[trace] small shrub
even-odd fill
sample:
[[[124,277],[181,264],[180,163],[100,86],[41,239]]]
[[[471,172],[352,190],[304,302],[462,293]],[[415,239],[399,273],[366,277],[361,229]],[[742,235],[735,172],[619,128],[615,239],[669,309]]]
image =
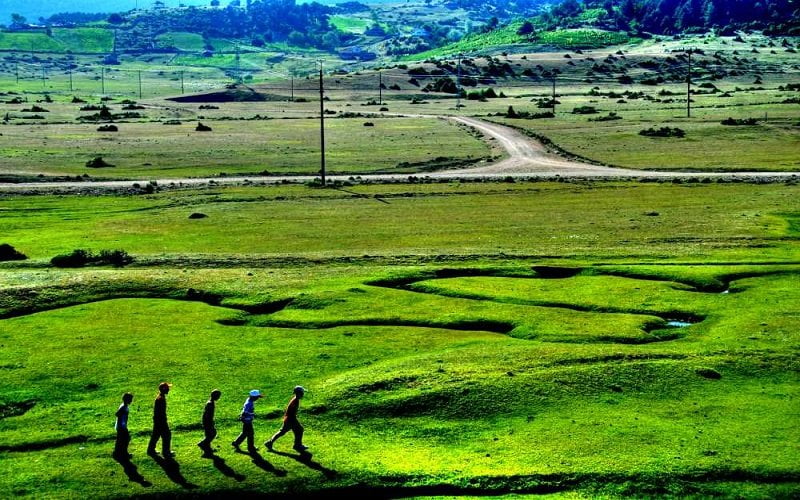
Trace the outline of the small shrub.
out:
[[[108,163],[101,157],[95,157],[94,159],[87,161],[85,166],[89,168],[111,168],[115,167],[115,165]]]
[[[64,254],[51,258],[51,264],[56,267],[67,268],[77,268],[89,265],[110,265],[116,267],[123,267],[131,264],[135,259],[123,250],[102,250],[99,254],[95,255],[91,251],[83,249],[75,249],[69,254]]]
[[[623,118],[620,116],[615,112],[609,112],[609,114],[607,115],[601,116],[594,118],[589,118],[589,121],[597,122],[601,122],[619,120]]]
[[[103,126],[98,127],[97,131],[102,132],[118,132],[118,127],[115,125],[101,125]]]
[[[15,249],[13,246],[3,243],[5,244],[0,244],[0,262],[5,261],[13,261],[26,260],[28,257]]]
[[[723,125],[730,126],[752,126],[758,124],[758,120],[754,118],[739,119],[735,119],[731,117],[728,118],[719,122]]]
[[[102,265],[107,264],[117,268],[126,266],[131,264],[135,259],[123,250],[102,250],[100,254],[96,259],[96,262]]]
[[[212,128],[203,124],[199,122],[198,121],[198,125],[197,125],[195,130],[199,132],[211,132],[212,130]]]
[[[683,138],[685,135],[685,131],[679,128],[662,127],[658,129],[652,128],[641,130],[638,135],[649,137],[670,137]]]
[[[208,215],[201,213],[196,212],[189,215],[189,219],[193,219],[194,220],[199,219],[203,219],[208,217]]]
[[[51,259],[51,264],[56,267],[67,268],[76,268],[85,266],[92,260],[92,255],[90,251],[82,249],[75,249],[69,254],[64,254],[56,256]]]
[[[572,112],[574,114],[594,114],[598,113],[597,109],[595,107],[591,106],[578,106],[580,107],[575,107]]]
[[[375,126],[373,122],[366,122],[362,125],[365,127],[373,127]]]
[[[710,368],[700,368],[695,371],[698,375],[708,379],[717,380],[722,378],[721,374],[715,370]]]
[[[21,112],[40,113],[44,112],[48,112],[50,111],[46,109],[37,105],[34,105],[29,108],[25,109],[22,109]]]

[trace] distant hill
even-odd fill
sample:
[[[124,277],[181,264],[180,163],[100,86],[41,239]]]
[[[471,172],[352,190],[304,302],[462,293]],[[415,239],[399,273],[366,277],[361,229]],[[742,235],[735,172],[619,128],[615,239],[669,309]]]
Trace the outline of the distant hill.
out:
[[[29,22],[37,22],[39,17],[48,17],[54,14],[65,12],[103,12],[107,13],[128,11],[136,7],[143,8],[150,8],[155,0],[105,0],[101,2],[96,0],[0,0],[0,24],[9,25],[11,13],[17,13],[26,17]],[[180,4],[199,6],[209,5],[211,0],[163,0],[167,7],[176,7]],[[316,0],[320,3],[325,4],[341,3],[347,0]],[[389,3],[390,0],[371,0],[362,3],[372,4]],[[227,6],[231,0],[220,0],[221,6]],[[304,0],[300,0],[296,3],[309,3]],[[246,0],[241,0],[243,4]]]
[[[11,13],[17,13],[23,15],[31,22],[37,22],[40,16],[46,18],[54,14],[65,12],[124,12],[135,8],[137,4],[141,8],[146,8],[152,6],[154,0],[107,0],[100,2],[93,0],[1,0],[0,5],[0,24],[9,24]],[[208,5],[211,0],[165,0],[166,6],[177,6],[181,3],[187,5]]]

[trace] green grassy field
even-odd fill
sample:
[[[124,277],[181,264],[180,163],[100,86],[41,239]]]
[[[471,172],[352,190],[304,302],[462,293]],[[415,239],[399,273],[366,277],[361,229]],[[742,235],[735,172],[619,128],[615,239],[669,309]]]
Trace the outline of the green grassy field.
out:
[[[193,177],[226,174],[257,174],[264,171],[276,174],[314,174],[319,170],[318,119],[237,121],[209,121],[192,114],[173,118],[192,120],[178,125],[155,123],[137,123],[119,124],[120,132],[113,134],[97,132],[97,124],[7,127],[0,139],[0,147],[7,159],[0,168],[4,173],[59,175],[89,175],[93,177],[139,179]],[[434,119],[395,119],[369,119],[375,126],[365,127],[366,119],[332,119],[327,122],[327,168],[330,173],[415,172],[422,170],[435,158],[445,158],[453,164],[468,164],[491,155],[489,147],[459,127]],[[116,167],[101,169],[86,168],[85,162],[99,155]],[[255,115],[260,109],[276,109],[275,103],[247,103],[244,107]],[[213,132],[195,132],[198,119],[213,127]],[[62,139],[53,143],[48,138],[53,132]]]
[[[51,37],[43,32],[0,32],[0,50],[8,50],[56,52],[105,53],[112,51],[113,39],[113,34],[111,30],[100,28],[53,28]]]
[[[259,493],[397,495],[470,495],[550,492],[574,498],[601,495],[791,497],[800,489],[800,455],[794,436],[798,420],[797,315],[794,310],[800,276],[797,244],[799,211],[797,185],[578,183],[357,185],[340,191],[297,186],[233,187],[131,196],[2,196],[0,203],[3,238],[32,259],[0,264],[0,436],[0,494],[55,497]],[[299,382],[310,389],[301,411],[313,459],[288,452],[290,436],[256,458],[234,453],[227,444],[238,432],[236,418],[246,391],[256,387],[265,392],[256,426],[258,444],[274,431],[291,388]],[[154,387],[163,379],[174,383],[169,409],[177,465],[161,465],[144,455]],[[126,249],[138,259],[128,268],[55,269],[47,265],[49,257],[80,247]],[[136,393],[131,415],[133,466],[125,469],[111,459],[113,413],[124,390]],[[202,459],[194,443],[201,438],[199,418],[207,393],[215,387],[224,393],[218,407],[219,451],[216,460]],[[193,212],[206,213],[207,219],[188,220]]]
[[[340,15],[334,15],[329,18],[329,23],[339,30],[347,33],[362,34],[370,25],[369,20],[357,17]]]

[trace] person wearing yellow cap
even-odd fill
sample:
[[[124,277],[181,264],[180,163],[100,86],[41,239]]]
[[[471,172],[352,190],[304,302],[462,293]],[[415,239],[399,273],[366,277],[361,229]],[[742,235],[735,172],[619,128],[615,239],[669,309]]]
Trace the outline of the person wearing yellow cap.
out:
[[[294,433],[294,444],[293,449],[301,453],[305,452],[308,448],[302,444],[304,428],[300,423],[297,417],[299,411],[300,401],[303,397],[306,391],[302,386],[296,386],[293,391],[293,396],[286,409],[282,426],[269,440],[264,443],[268,450],[272,451],[274,442],[279,438],[290,431]]]
[[[253,421],[255,418],[255,410],[254,405],[256,401],[262,397],[261,391],[255,389],[250,391],[249,395],[243,406],[243,409],[239,418],[242,423],[242,430],[240,434],[231,444],[236,450],[241,452],[239,446],[246,438],[247,442],[248,452],[252,453],[258,450],[254,443],[254,432]]]

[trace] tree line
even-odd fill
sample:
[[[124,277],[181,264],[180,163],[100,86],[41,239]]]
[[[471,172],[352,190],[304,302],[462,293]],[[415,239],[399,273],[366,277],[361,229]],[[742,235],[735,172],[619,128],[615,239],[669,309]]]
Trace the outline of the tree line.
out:
[[[585,23],[586,14],[592,13],[596,23],[620,30],[667,34],[713,29],[729,34],[738,29],[763,30],[769,34],[800,35],[800,1],[795,0],[607,0],[565,0],[540,16],[542,21],[548,27],[569,27]]]

